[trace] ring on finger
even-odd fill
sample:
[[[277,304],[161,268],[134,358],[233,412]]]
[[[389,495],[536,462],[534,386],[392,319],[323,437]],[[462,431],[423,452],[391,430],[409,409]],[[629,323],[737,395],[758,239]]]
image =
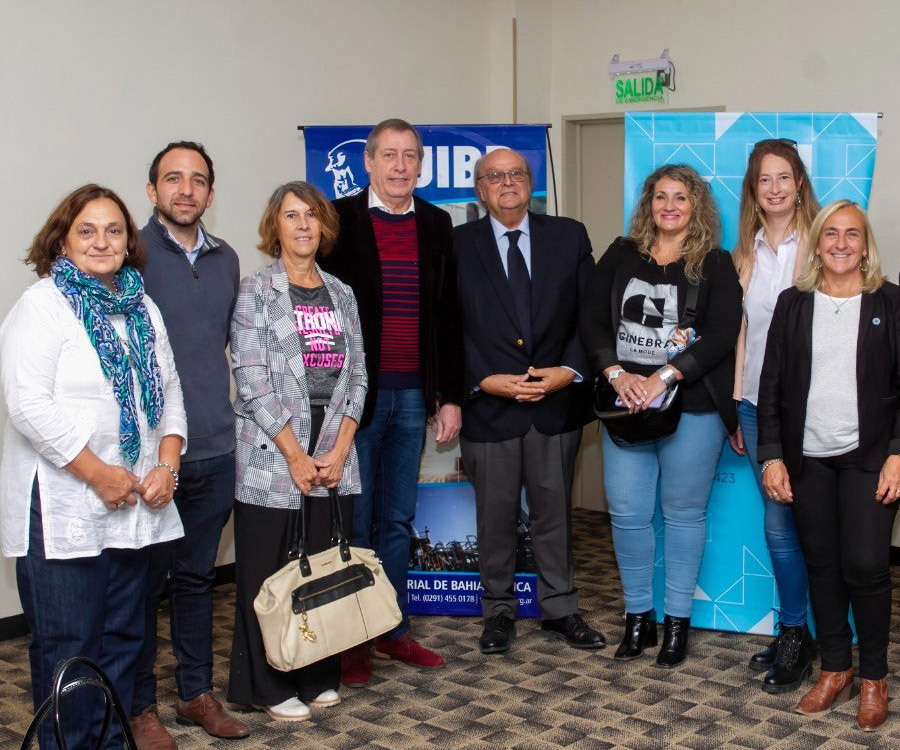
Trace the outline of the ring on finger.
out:
[[[125,503],[124,501],[120,501],[116,503],[116,509],[121,509]]]

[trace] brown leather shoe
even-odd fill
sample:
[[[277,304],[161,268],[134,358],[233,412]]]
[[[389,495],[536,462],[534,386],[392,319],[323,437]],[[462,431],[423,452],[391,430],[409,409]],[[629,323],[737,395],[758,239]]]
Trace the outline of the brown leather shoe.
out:
[[[841,704],[850,699],[853,682],[854,669],[851,668],[845,671],[837,672],[821,671],[816,685],[805,694],[795,709],[798,714],[818,714],[830,711],[833,707]]]
[[[857,724],[860,729],[867,732],[874,731],[886,721],[888,714],[888,696],[886,678],[876,680],[861,679],[861,688],[860,703],[857,715]]]
[[[183,725],[198,725],[208,734],[214,737],[226,739],[238,739],[248,736],[250,732],[249,727],[242,721],[229,714],[213,695],[211,690],[187,702],[183,701],[179,698],[176,703],[176,723]]]
[[[153,705],[148,707],[137,716],[131,717],[130,722],[131,730],[139,750],[178,750],[176,742],[161,722],[157,706]]]

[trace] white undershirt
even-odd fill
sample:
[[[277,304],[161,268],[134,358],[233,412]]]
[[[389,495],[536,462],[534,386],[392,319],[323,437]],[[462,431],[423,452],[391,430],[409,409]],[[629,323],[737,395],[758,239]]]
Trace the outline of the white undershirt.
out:
[[[861,306],[861,295],[845,298],[834,298],[817,291],[814,296],[811,375],[807,405],[802,454],[813,457],[825,457],[841,455],[858,448],[859,443],[859,425],[857,399],[856,356]]]
[[[798,234],[795,230],[779,244],[776,252],[770,247],[761,228],[756,235],[754,243],[754,267],[743,303],[743,307],[747,322],[742,397],[756,406],[758,400],[759,380],[763,362],[768,332],[777,298],[783,290],[793,285],[793,273],[798,250]]]

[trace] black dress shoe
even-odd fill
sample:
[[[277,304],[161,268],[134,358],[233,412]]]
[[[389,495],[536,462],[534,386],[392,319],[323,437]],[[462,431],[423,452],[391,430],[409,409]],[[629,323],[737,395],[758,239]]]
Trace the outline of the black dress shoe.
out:
[[[657,625],[655,611],[651,609],[646,612],[636,614],[626,613],[625,635],[614,656],[615,659],[628,660],[638,657],[643,653],[645,647],[657,646]]]
[[[663,643],[656,660],[657,665],[664,668],[672,668],[684,662],[686,658],[690,625],[690,618],[665,615],[664,620],[664,630]]]
[[[799,687],[811,670],[812,663],[816,657],[816,645],[806,625],[798,626],[786,626],[782,625],[779,632],[776,656],[772,667],[765,676],[762,687],[763,691],[773,694],[778,694],[792,691]]]
[[[509,650],[511,640],[515,635],[515,619],[505,614],[499,614],[486,618],[483,632],[479,640],[479,647],[482,654],[492,654],[503,653]]]
[[[751,656],[749,663],[749,667],[756,671],[766,671],[770,669],[774,663],[778,647],[778,637],[775,637],[765,649]]]
[[[586,624],[579,614],[574,614],[556,619],[542,620],[541,630],[549,637],[563,640],[571,647],[581,649],[600,649],[606,647],[606,641],[603,635]]]

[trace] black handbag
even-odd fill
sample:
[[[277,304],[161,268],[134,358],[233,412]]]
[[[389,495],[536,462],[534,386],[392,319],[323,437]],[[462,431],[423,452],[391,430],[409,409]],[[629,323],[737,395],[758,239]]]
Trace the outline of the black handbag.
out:
[[[65,742],[61,726],[60,698],[76,690],[88,688],[101,691],[104,699],[104,716],[99,738],[93,750],[101,750],[105,746],[114,712],[116,719],[122,727],[124,747],[128,750],[137,750],[137,746],[130,728],[129,720],[111,682],[102,669],[88,658],[75,656],[69,659],[58,666],[54,676],[52,693],[38,709],[23,739],[21,750],[30,750],[34,746],[38,731],[45,720],[52,720],[59,750],[88,750],[84,748],[69,748]],[[92,673],[66,680],[67,674],[77,665],[88,669]],[[71,717],[75,720],[89,721],[90,717]]]
[[[681,390],[677,382],[664,391],[662,404],[632,414],[622,403],[616,403],[618,395],[601,371],[595,382],[593,397],[594,412],[615,444],[624,447],[646,444],[673,434],[677,428],[682,410]],[[689,282],[681,328],[691,328],[696,320],[696,308],[699,292],[699,283]],[[613,292],[611,299],[613,330],[618,328],[619,316],[617,306],[617,294]]]

